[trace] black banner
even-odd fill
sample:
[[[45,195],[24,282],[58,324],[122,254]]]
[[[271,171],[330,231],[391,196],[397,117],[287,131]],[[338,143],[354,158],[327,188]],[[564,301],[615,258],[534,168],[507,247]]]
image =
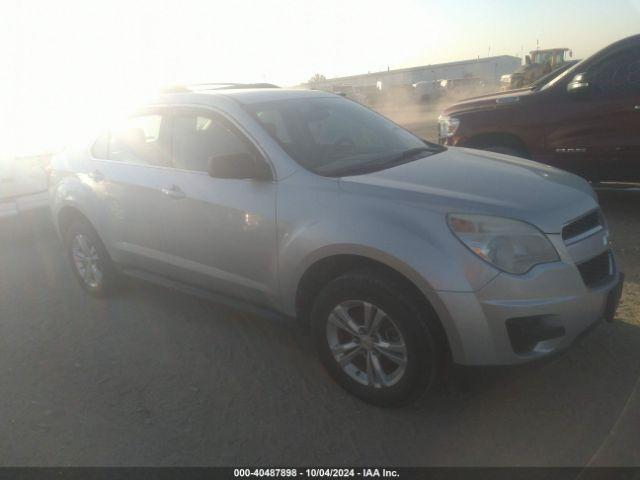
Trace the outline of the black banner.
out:
[[[0,480],[37,480],[44,479],[67,480],[139,480],[168,480],[185,479],[189,480],[259,478],[323,478],[402,479],[448,480],[482,479],[493,480],[606,480],[611,479],[640,480],[640,468],[583,468],[575,467],[559,468],[525,467],[466,468],[462,467],[314,467],[172,467],[165,468],[155,467],[100,467],[82,468],[70,467],[38,468],[32,467],[12,468],[0,468]]]

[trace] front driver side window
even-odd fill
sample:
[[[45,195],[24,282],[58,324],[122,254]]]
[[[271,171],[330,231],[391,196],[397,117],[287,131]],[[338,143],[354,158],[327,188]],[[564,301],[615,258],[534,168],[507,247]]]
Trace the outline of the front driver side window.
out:
[[[635,49],[629,49],[613,55],[594,67],[592,72],[590,72],[589,79],[598,90],[606,94],[611,93],[634,91],[640,91],[640,53],[636,47]]]
[[[192,171],[209,172],[209,160],[215,156],[229,155],[243,153],[254,155],[254,151],[248,142],[226,122],[215,115],[206,113],[186,112],[175,114],[173,121],[173,164],[175,168]]]

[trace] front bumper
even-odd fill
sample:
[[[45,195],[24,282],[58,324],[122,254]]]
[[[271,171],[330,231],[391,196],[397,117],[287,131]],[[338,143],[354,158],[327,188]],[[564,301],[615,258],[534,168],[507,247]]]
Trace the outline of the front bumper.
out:
[[[463,365],[510,365],[523,363],[544,357],[567,348],[581,334],[605,318],[612,319],[619,297],[619,291],[623,276],[618,272],[612,252],[610,274],[596,285],[587,286],[576,265],[587,258],[573,258],[578,255],[596,256],[608,251],[607,232],[604,231],[586,240],[586,244],[600,244],[599,252],[588,249],[583,245],[577,245],[572,249],[566,248],[559,236],[549,236],[560,254],[562,261],[538,266],[524,275],[500,274],[486,286],[475,292],[437,292],[446,311],[438,313],[447,317],[444,322],[454,361]]]
[[[22,214],[30,211],[49,208],[49,196],[47,191],[31,194],[18,196],[4,199],[0,199],[0,219],[11,218],[16,217]]]

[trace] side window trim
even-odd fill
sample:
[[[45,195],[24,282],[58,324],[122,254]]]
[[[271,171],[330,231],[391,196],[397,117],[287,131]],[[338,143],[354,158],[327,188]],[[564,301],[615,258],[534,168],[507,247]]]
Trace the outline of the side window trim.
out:
[[[135,110],[125,117],[125,120],[137,117],[151,115],[158,115],[162,116],[162,121],[159,136],[167,141],[169,150],[171,149],[172,127],[171,105],[148,105]],[[150,168],[170,168],[165,166],[140,163],[124,162],[117,160],[110,159],[111,140],[113,125],[103,134],[107,136],[106,158],[99,157],[95,156],[93,151],[95,145],[102,135],[98,136],[91,144],[88,150],[92,160],[95,161],[106,162],[121,165],[125,165],[144,166]]]
[[[266,164],[271,173],[272,181],[277,178],[275,168],[271,159],[264,149],[247,130],[232,117],[225,112],[212,106],[199,104],[157,104],[145,106],[136,110],[126,118],[143,115],[160,114],[164,116],[163,124],[167,124],[164,129],[172,163],[173,161],[173,123],[175,109],[187,109],[204,112],[211,114],[217,115],[229,124],[237,134],[253,148],[258,155],[260,160]],[[205,172],[190,170],[178,169],[172,165],[168,166],[136,164],[128,164],[114,160],[95,157],[92,152],[94,142],[89,150],[92,159],[96,161],[112,163],[123,165],[142,165],[149,168],[177,170],[202,175],[209,175]],[[109,137],[109,143],[110,145],[111,128],[107,133]],[[107,145],[107,157],[109,154],[109,145]]]
[[[233,132],[239,136],[241,140],[247,143],[258,156],[258,160],[264,162],[271,172],[272,181],[276,179],[275,169],[270,158],[262,147],[246,129],[225,112],[212,106],[197,104],[172,104],[170,116],[171,133],[170,138],[172,166],[168,167],[177,170],[192,173],[208,175],[206,172],[178,168],[173,165],[173,135],[174,117],[181,111],[189,111],[195,114],[201,113],[211,116],[217,117],[230,126]]]

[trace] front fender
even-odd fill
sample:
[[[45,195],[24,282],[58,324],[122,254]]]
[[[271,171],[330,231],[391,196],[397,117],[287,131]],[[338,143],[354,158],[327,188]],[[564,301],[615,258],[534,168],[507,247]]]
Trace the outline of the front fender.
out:
[[[463,349],[458,326],[441,297],[442,293],[434,288],[445,284],[439,274],[439,269],[447,269],[451,273],[457,270],[445,254],[437,254],[436,248],[430,248],[423,243],[418,244],[416,239],[404,243],[399,250],[392,254],[375,246],[344,242],[327,244],[316,249],[303,256],[298,262],[296,252],[303,243],[311,243],[312,228],[305,233],[310,235],[305,241],[306,234],[301,233],[299,238],[284,248],[280,272],[287,272],[281,276],[282,297],[284,301],[282,306],[283,312],[292,317],[296,316],[296,301],[298,287],[306,271],[319,261],[338,255],[353,255],[363,257],[392,269],[405,277],[422,293],[434,310],[446,334],[454,358],[459,358]],[[460,283],[454,291],[469,291],[475,288],[466,276],[469,272],[458,273]],[[492,273],[490,277],[475,274],[470,276],[478,287],[489,282],[496,275]],[[422,252],[421,258],[410,263],[410,258],[418,249]]]
[[[455,291],[468,292],[480,289],[496,276],[497,271],[478,259],[451,234],[444,214],[429,210],[420,205],[400,203],[374,195],[360,195],[338,189],[315,190],[314,198],[309,199],[309,188],[285,186],[278,205],[279,225],[278,253],[282,304],[287,313],[295,314],[295,298],[299,282],[308,268],[319,260],[335,255],[358,255],[386,265],[403,275],[428,297],[435,291]]]
[[[283,292],[283,298],[287,299],[285,309],[290,316],[295,315],[295,300],[298,287],[304,275],[313,265],[322,260],[339,255],[359,256],[384,265],[398,272],[407,278],[425,294],[433,290],[428,281],[409,265],[397,258],[385,252],[371,246],[348,243],[340,243],[327,245],[312,252],[303,259],[294,269],[291,274],[284,277],[282,284]]]

